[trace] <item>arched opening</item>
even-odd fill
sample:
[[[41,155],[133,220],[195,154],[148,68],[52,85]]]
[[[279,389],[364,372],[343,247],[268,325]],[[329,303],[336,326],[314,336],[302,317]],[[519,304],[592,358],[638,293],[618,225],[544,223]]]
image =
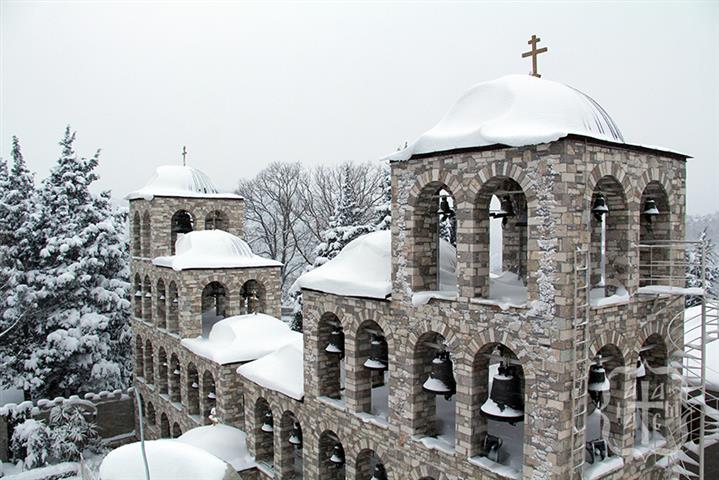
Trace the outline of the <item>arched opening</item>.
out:
[[[620,408],[624,400],[624,388],[626,377],[625,360],[620,350],[614,345],[609,344],[603,346],[593,358],[588,375],[588,387],[586,423],[585,435],[586,451],[584,470],[584,478],[593,477],[595,472],[602,471],[614,465],[620,466],[622,462],[621,453],[623,448],[624,424],[622,413]]]
[[[377,453],[369,448],[361,450],[356,459],[355,469],[357,480],[386,480],[387,476],[385,467],[381,459]]]
[[[510,471],[517,476],[522,474],[525,419],[524,405],[525,393],[525,381],[523,368],[515,353],[503,344],[492,343],[484,346],[475,354],[473,363],[471,401],[472,435],[471,454],[473,463],[492,469],[499,467]]]
[[[157,283],[156,302],[156,320],[158,328],[166,328],[167,324],[166,311],[166,290],[164,281],[160,278]]]
[[[475,211],[476,247],[475,261],[476,267],[475,296],[511,305],[525,305],[528,299],[527,276],[528,246],[528,212],[526,195],[517,181],[507,176],[498,176],[490,179],[483,184],[476,198]]]
[[[213,281],[203,288],[201,305],[202,313],[202,333],[203,337],[208,337],[213,325],[226,317],[227,299],[227,295],[225,287],[219,282]]]
[[[151,257],[151,220],[150,215],[148,211],[146,211],[143,216],[142,223],[142,256],[147,258]]]
[[[344,401],[345,371],[345,335],[341,324],[337,316],[328,312],[321,317],[318,324],[318,349],[319,367],[318,378],[320,395],[329,398]]]
[[[592,288],[590,292],[590,301],[593,306],[603,305],[617,301],[625,301],[629,296],[626,286],[628,281],[629,270],[628,259],[628,241],[629,219],[626,197],[622,186],[614,177],[606,176],[600,179],[594,189],[591,202],[591,218],[590,223],[591,235],[590,254],[592,274],[591,278]]]
[[[266,298],[266,291],[264,285],[256,280],[252,279],[244,283],[240,292],[241,314],[262,313],[266,311],[266,306],[265,302]]]
[[[134,314],[135,318],[139,319],[143,318],[142,310],[143,302],[142,281],[140,276],[136,273],[134,281],[134,290],[135,290],[133,299],[134,299],[133,306],[134,304]]]
[[[145,344],[145,377],[146,383],[150,384],[154,384],[154,353],[152,344],[148,338]]]
[[[274,468],[274,420],[272,412],[267,401],[263,398],[258,398],[255,404],[254,414],[255,418],[255,452],[256,462],[266,467],[270,470]]]
[[[216,387],[214,377],[210,371],[205,371],[203,375],[202,384],[203,415],[204,424],[209,422],[209,417],[216,405]]]
[[[141,221],[140,217],[139,212],[136,211],[133,216],[132,231],[133,238],[132,245],[132,255],[135,257],[141,257]]]
[[[189,414],[198,416],[200,414],[199,393],[199,378],[197,369],[193,363],[189,363],[187,369],[187,390],[188,412]]]
[[[144,377],[145,374],[144,369],[144,353],[143,342],[139,334],[136,338],[135,357],[135,377]]]
[[[672,273],[669,268],[672,254],[677,255],[667,243],[671,238],[671,214],[667,193],[658,181],[649,182],[642,193],[640,208],[640,286],[653,285],[673,285]]]
[[[326,480],[344,480],[346,475],[345,455],[344,448],[337,435],[333,431],[326,430],[319,436],[319,478]]]
[[[170,431],[170,427],[169,420],[166,414],[162,413],[160,417],[160,437],[163,438],[170,438],[171,434]]]
[[[168,361],[166,352],[164,347],[160,347],[158,357],[158,388],[160,394],[168,394]]]
[[[360,410],[374,416],[380,417],[386,421],[388,417],[388,390],[389,370],[388,347],[384,332],[376,322],[369,320],[362,323],[358,329],[355,338],[355,354],[353,358],[355,362],[354,368],[355,374],[355,388],[358,394]]]
[[[290,411],[285,411],[282,415],[280,426],[279,461],[280,477],[284,478],[303,479],[303,442],[302,429],[300,423],[295,415]]]
[[[176,242],[185,234],[192,232],[194,229],[194,218],[191,213],[185,210],[180,210],[175,212],[171,220],[171,228],[170,245],[171,255],[176,254]]]
[[[217,210],[209,212],[205,218],[205,230],[221,230],[228,231],[228,224],[227,217],[224,212]]]
[[[153,426],[156,425],[156,414],[154,406],[152,402],[148,402],[147,406],[146,415],[146,421],[149,426]]]
[[[143,284],[143,307],[142,311],[143,315],[143,319],[147,322],[152,322],[152,289],[151,282],[149,276],[145,276]]]
[[[635,401],[636,408],[635,423],[635,448],[641,452],[650,451],[665,446],[667,434],[666,411],[668,400],[669,384],[667,347],[662,337],[657,334],[652,334],[645,341],[640,349],[639,356],[634,373],[636,378]]]
[[[424,187],[414,202],[414,208],[412,215],[412,229],[411,233],[412,243],[411,269],[412,273],[412,287],[415,292],[442,292],[442,296],[454,296],[457,292],[456,263],[456,249],[457,227],[456,201],[450,189],[444,184],[437,182],[432,182]]]
[[[169,382],[170,398],[173,403],[177,404],[181,404],[181,373],[182,375],[180,364],[177,356],[173,353],[170,360]]]
[[[180,426],[177,422],[174,422],[172,428],[172,438],[177,438],[181,436],[182,434],[182,430]]]
[[[168,328],[169,332],[175,334],[179,333],[179,307],[178,290],[175,282],[173,281],[169,283],[168,296],[168,305],[169,305],[167,318]]]
[[[418,340],[414,347],[412,362],[413,367],[412,390],[414,412],[412,420],[412,427],[415,434],[421,437],[435,437],[434,444],[441,444],[444,449],[453,449],[455,442],[455,403],[456,383],[453,364],[450,351],[443,336],[436,332],[425,332]]]

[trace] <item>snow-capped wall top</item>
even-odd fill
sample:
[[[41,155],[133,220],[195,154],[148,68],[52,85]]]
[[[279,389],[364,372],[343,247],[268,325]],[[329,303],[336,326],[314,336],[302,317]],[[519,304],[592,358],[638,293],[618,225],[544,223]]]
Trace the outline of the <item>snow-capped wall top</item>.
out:
[[[624,142],[623,136],[610,116],[597,102],[582,92],[564,84],[527,75],[507,75],[495,80],[477,84],[468,90],[453,106],[440,122],[408,147],[387,157],[391,160],[407,160],[414,154],[432,153],[462,148],[477,147],[501,144],[515,147],[550,142],[571,134],[576,134],[614,142]]]
[[[251,381],[261,386],[281,393],[297,400],[304,398],[303,339],[300,334],[296,340],[263,357],[238,367],[237,372]]]
[[[140,199],[151,200],[156,196],[173,197],[218,198],[238,199],[242,197],[229,193],[220,193],[211,180],[205,173],[193,167],[173,165],[165,165],[157,168],[154,175],[146,185],[139,190],[126,195],[127,200]]]
[[[176,243],[176,255],[159,257],[153,259],[153,264],[157,266],[169,267],[177,271],[192,269],[265,267],[282,266],[280,262],[264,258],[253,253],[248,244],[237,236],[222,230],[202,230],[188,233],[181,236]]]

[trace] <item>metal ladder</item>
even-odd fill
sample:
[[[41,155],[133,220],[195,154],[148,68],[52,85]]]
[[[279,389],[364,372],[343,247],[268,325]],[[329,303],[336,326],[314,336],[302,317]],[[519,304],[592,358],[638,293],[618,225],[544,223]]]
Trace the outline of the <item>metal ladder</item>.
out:
[[[574,368],[571,393],[572,411],[571,477],[573,479],[581,479],[585,455],[585,439],[587,400],[587,374],[589,366],[588,351],[588,331],[590,276],[589,268],[590,264],[589,249],[578,245],[574,253],[574,293],[573,352]]]

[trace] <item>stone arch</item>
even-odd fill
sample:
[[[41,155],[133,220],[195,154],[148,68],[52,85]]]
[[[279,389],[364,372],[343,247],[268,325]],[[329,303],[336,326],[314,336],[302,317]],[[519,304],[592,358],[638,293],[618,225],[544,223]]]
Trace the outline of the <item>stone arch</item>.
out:
[[[167,298],[168,307],[167,310],[167,326],[169,332],[175,334],[179,333],[179,298],[177,285],[174,280],[169,283]]]
[[[168,394],[168,360],[166,351],[164,346],[160,346],[158,354],[158,390],[160,394]]]
[[[160,278],[157,282],[156,287],[156,323],[159,328],[165,329],[167,326],[167,322],[166,295],[166,291],[164,279]]]
[[[172,353],[170,360],[168,378],[170,399],[174,403],[181,403],[181,375],[182,377],[181,366],[178,357],[175,353]]]
[[[324,430],[320,435],[318,441],[319,478],[326,480],[345,480],[346,472],[346,459],[344,447],[337,434],[331,430]],[[334,454],[340,454],[344,459],[342,465],[334,464],[330,460]]]
[[[135,318],[139,319],[143,318],[142,310],[143,306],[143,290],[142,280],[139,274],[136,272],[134,279],[134,292],[133,303],[134,309],[133,311]]]
[[[657,183],[667,195],[668,198],[672,198],[674,193],[671,183],[665,173],[659,168],[644,169],[636,182],[635,193],[636,198],[640,198],[642,192],[644,192],[650,183]]]
[[[671,240],[673,231],[672,212],[668,194],[662,183],[658,181],[653,180],[648,182],[639,195],[640,201],[635,217],[639,226],[639,253],[640,257],[639,286],[651,285],[672,284],[672,272],[668,265],[672,256],[678,253],[665,243]]]
[[[148,401],[147,405],[146,416],[146,420],[149,426],[153,426],[156,425],[156,413],[155,408],[152,402]]]
[[[138,335],[136,336],[135,351],[135,377],[144,377],[145,374],[144,369],[144,346],[142,338]]]
[[[625,199],[628,203],[636,200],[636,194],[630,177],[626,168],[618,162],[610,161],[604,161],[593,168],[591,173],[587,178],[587,193],[585,197],[585,211],[591,207],[591,202],[593,193],[596,189],[601,179],[605,177],[612,177],[622,188],[622,192]]]
[[[149,258],[152,256],[151,251],[151,218],[150,214],[148,210],[146,210],[143,215],[142,220],[142,245],[141,249],[143,257]]]
[[[354,467],[356,480],[371,480],[375,468],[380,468],[386,472],[386,467],[380,455],[374,450],[370,448],[364,448],[356,455]]]
[[[199,389],[199,378],[198,371],[194,363],[190,362],[187,367],[187,403],[188,413],[191,415],[200,415]]]
[[[343,326],[338,316],[331,312],[325,312],[320,318],[317,324],[318,368],[317,378],[319,389],[319,395],[339,399],[343,397],[343,379],[345,344],[345,335]]]
[[[350,360],[353,365],[352,371],[354,375],[354,394],[359,404],[357,409],[387,419],[389,412],[388,404],[389,366],[389,348],[384,331],[375,320],[365,320],[356,328],[354,336],[354,354]]]
[[[168,417],[164,411],[160,416],[160,438],[171,438],[170,426]]]
[[[177,422],[174,422],[172,428],[172,438],[177,438],[181,436],[182,434],[182,430],[180,426]]]
[[[184,209],[179,209],[173,213],[170,223],[170,251],[173,256],[176,252],[176,242],[180,239],[182,235],[192,232],[195,228],[195,218],[191,211]]]
[[[135,257],[140,257],[142,253],[141,248],[141,222],[140,213],[136,210],[133,215],[132,228],[132,255]]]
[[[409,477],[412,480],[447,480],[447,475],[436,467],[429,465],[423,464],[413,468],[410,472]]]
[[[143,320],[147,322],[152,323],[153,319],[152,304],[152,283],[149,275],[146,275],[143,282],[143,305],[142,309],[143,315]]]
[[[201,299],[202,337],[208,337],[213,325],[219,321],[227,317],[227,313],[230,293],[226,286],[222,283],[218,281],[211,281],[205,285],[202,292]]]
[[[516,182],[523,191],[526,197],[527,205],[530,210],[536,209],[537,203],[536,192],[534,188],[534,183],[528,176],[524,169],[507,161],[496,161],[484,167],[477,173],[468,190],[468,198],[473,198],[475,203],[480,192],[483,186],[489,182],[492,178],[502,177],[509,178]]]
[[[265,464],[271,468],[274,464],[274,417],[269,403],[264,397],[258,397],[255,402],[254,411],[254,418],[255,452],[256,462]]]
[[[144,363],[145,371],[145,375],[144,375],[146,383],[150,384],[154,384],[154,357],[153,346],[150,340],[148,338],[145,343],[145,349],[144,353],[145,357]]]
[[[303,470],[303,451],[302,444],[291,443],[298,441],[303,442],[302,427],[300,420],[294,412],[290,410],[285,410],[282,414],[279,424],[279,440],[278,459],[277,464],[280,472],[281,478],[302,478]]]
[[[216,385],[214,377],[211,371],[205,370],[202,377],[201,390],[201,398],[203,406],[202,410],[203,412],[203,423],[208,423],[212,409],[216,407]]]
[[[660,441],[669,435],[669,413],[666,408],[674,404],[674,392],[671,383],[670,359],[668,345],[664,336],[658,333],[652,333],[646,337],[639,348],[634,376],[635,380],[635,426],[634,445],[646,445]]]
[[[244,282],[240,290],[240,314],[248,314],[257,312],[262,313],[267,312],[267,293],[265,284],[257,279],[250,279]]]
[[[205,224],[204,226],[205,230],[212,230],[216,229],[225,231],[229,231],[229,220],[227,215],[224,211],[217,209],[208,212],[205,217]]]

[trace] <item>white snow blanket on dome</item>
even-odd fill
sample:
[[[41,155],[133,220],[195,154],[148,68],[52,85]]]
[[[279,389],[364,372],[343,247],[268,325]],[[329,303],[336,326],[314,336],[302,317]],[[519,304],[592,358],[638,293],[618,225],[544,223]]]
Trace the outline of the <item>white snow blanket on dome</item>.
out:
[[[182,339],[181,344],[189,350],[219,364],[226,364],[251,361],[268,354],[302,337],[302,334],[291,330],[287,324],[276,318],[265,314],[258,313],[229,317],[217,322],[212,328],[207,338],[198,337]]]
[[[189,430],[176,439],[178,442],[182,442],[201,449],[215,456],[229,464],[237,471],[247,470],[256,466],[255,459],[250,453],[247,447],[247,436],[242,430],[223,424],[212,425],[197,427]]]
[[[176,244],[176,255],[157,257],[153,260],[153,265],[172,268],[177,271],[192,269],[240,268],[261,267],[280,267],[283,263],[273,260],[264,258],[253,253],[248,244],[238,237],[222,230],[203,230],[186,233],[179,238]]]
[[[564,84],[527,75],[507,75],[495,80],[477,84],[468,90],[453,106],[438,124],[405,149],[388,156],[389,160],[406,160],[415,154],[439,152],[461,148],[477,147],[500,144],[514,147],[539,144],[555,141],[570,134],[576,134],[614,142],[625,142],[615,122],[600,105],[584,93]]]
[[[165,439],[144,442],[150,472],[153,480],[235,480],[240,478],[233,467],[215,456],[199,448],[174,440]],[[105,457],[100,467],[99,472],[100,480],[136,480],[145,478],[144,465],[139,441],[119,447],[111,452]]]
[[[238,195],[230,193],[220,193],[211,180],[204,172],[188,166],[166,165],[157,168],[153,176],[146,185],[139,190],[130,193],[124,198],[128,200],[139,199],[152,200],[155,196],[178,197],[239,199]]]
[[[301,400],[304,396],[303,343],[302,335],[298,339],[270,354],[238,367],[237,372],[244,377],[261,386],[281,393],[297,400]]]

